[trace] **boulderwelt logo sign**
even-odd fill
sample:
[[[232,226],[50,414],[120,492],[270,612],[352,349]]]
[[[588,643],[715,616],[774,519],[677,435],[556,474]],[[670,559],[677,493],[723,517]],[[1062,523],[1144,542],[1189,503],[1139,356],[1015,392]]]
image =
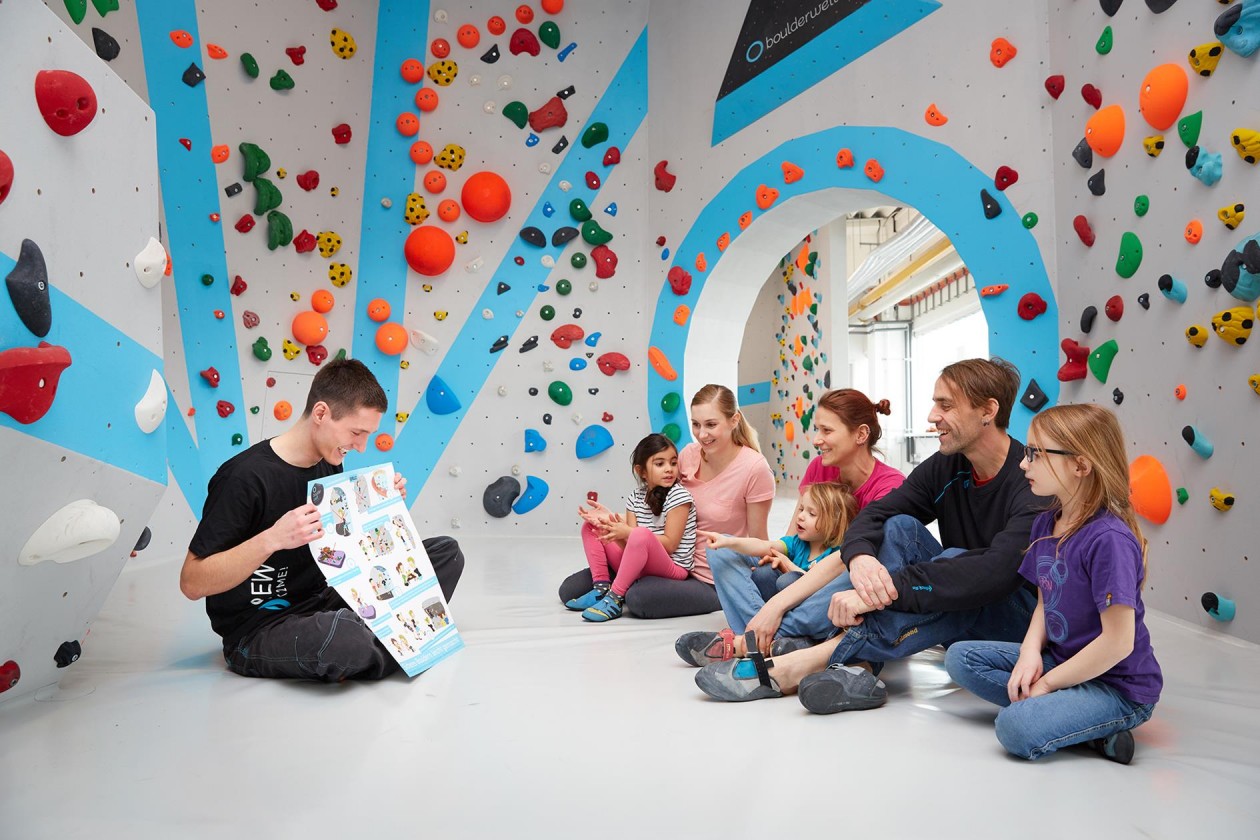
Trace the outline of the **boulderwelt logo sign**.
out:
[[[871,0],[751,0],[744,23],[734,49],[718,95],[718,100],[736,90],[867,4]]]

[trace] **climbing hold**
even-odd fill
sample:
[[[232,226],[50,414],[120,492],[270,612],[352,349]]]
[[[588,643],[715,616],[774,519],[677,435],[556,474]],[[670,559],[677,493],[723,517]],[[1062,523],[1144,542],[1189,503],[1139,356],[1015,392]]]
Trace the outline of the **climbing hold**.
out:
[[[592,245],[602,245],[608,242],[613,238],[612,234],[602,228],[597,221],[592,218],[583,223],[581,229],[581,235],[584,241]]]
[[[586,221],[592,218],[592,214],[585,202],[580,198],[574,198],[569,205],[569,211],[571,216],[575,221],[582,222]]]
[[[1134,210],[1136,216],[1143,217],[1149,211],[1150,205],[1149,197],[1143,194],[1136,197],[1134,201]]]
[[[52,311],[46,264],[41,250],[35,242],[29,239],[22,239],[19,257],[14,267],[6,278],[6,285],[14,310],[25,327],[36,336],[42,338],[48,335],[52,325]]]
[[[72,362],[69,352],[64,348],[41,341],[37,347],[15,347],[0,352],[0,411],[8,414],[20,423],[29,424],[41,419],[50,409],[55,398],[60,375]]]
[[[526,489],[512,506],[511,510],[519,515],[527,513],[539,506],[546,498],[549,492],[549,485],[542,479],[531,475],[527,476]]]
[[[381,298],[375,298],[369,302],[366,311],[369,320],[379,323],[386,321],[389,317],[391,312],[391,306],[387,301]],[[305,343],[318,343],[322,336],[314,342],[302,342]],[[301,340],[295,333],[295,337]]]
[[[1172,505],[1172,490],[1168,475],[1161,462],[1151,455],[1141,455],[1134,460],[1129,468],[1129,482],[1131,502],[1136,513],[1155,524],[1164,524],[1170,516]]]
[[[1051,97],[1057,101],[1065,89],[1065,77],[1060,74],[1048,76],[1044,83],[1045,88]]]
[[[524,448],[526,453],[545,451],[547,445],[546,441],[539,432],[533,429],[525,429],[524,434]]]
[[[342,240],[340,236],[332,231],[322,231],[315,237],[321,257],[330,258],[340,251]]]
[[[1209,493],[1209,501],[1214,508],[1223,512],[1227,512],[1232,509],[1235,502],[1234,495],[1222,490],[1218,487],[1213,487]]]
[[[77,661],[80,657],[82,652],[80,641],[66,641],[60,645],[54,655],[54,660],[57,668],[62,668],[67,667]]]
[[[554,230],[551,240],[551,244],[557,247],[562,246],[575,239],[579,236],[579,232],[577,228],[570,226],[563,226]]]
[[[948,117],[943,114],[938,108],[936,104],[932,102],[925,111],[924,119],[929,125],[937,127],[942,126],[948,122]]]
[[[167,391],[165,383],[161,376],[156,370],[152,370],[149,384],[144,395],[134,406],[134,415],[137,425],[144,434],[150,434],[161,424],[164,418],[167,406]]]
[[[306,349],[309,361],[316,366],[320,365],[328,356],[328,350],[322,345],[309,345]],[[403,364],[405,369],[406,363]]]
[[[1038,412],[1048,402],[1049,398],[1034,379],[1030,379],[1022,397],[1020,398],[1020,402],[1031,411]]]
[[[676,183],[676,176],[667,171],[668,160],[661,160],[654,166],[654,184],[656,189],[663,192],[670,192]]]
[[[281,68],[270,78],[269,85],[273,90],[280,91],[292,90],[295,86],[295,81],[288,72]]]
[[[852,168],[855,164],[854,157],[852,151],[846,147],[837,152],[836,162],[838,168]]]
[[[73,136],[85,129],[93,120],[97,112],[97,101],[95,93],[89,82],[77,74],[67,70],[46,70],[37,73],[34,87],[37,106],[45,122],[53,132],[61,136]]]
[[[254,214],[260,216],[265,214],[279,207],[283,200],[282,194],[271,180],[257,175],[253,182],[256,192],[254,208]]]
[[[490,516],[497,518],[505,518],[511,511],[513,503],[521,493],[520,485],[516,478],[509,476],[502,476],[489,485],[483,493],[483,507]]]
[[[1214,619],[1224,622],[1233,620],[1236,614],[1236,605],[1234,601],[1212,592],[1202,594],[1200,601],[1202,607]]]
[[[426,389],[426,405],[433,414],[440,415],[446,415],[458,411],[462,406],[452,389],[439,377],[435,375],[429,383]]]
[[[540,42],[533,32],[524,28],[518,28],[510,37],[508,49],[514,55],[525,53],[536,58],[541,52]]]
[[[1199,456],[1205,459],[1210,458],[1214,451],[1214,446],[1197,428],[1191,425],[1188,425],[1182,428],[1181,434],[1182,438]]]
[[[1197,145],[1202,125],[1202,110],[1181,119],[1177,122],[1178,134],[1184,145],[1189,149]]]
[[[1232,147],[1244,162],[1254,165],[1260,155],[1260,132],[1251,129],[1239,128],[1233,131],[1230,136]]]
[[[576,269],[581,269],[585,267],[587,263],[587,257],[584,253],[579,251],[574,253],[571,257],[570,260],[571,265]]]
[[[1183,505],[1188,501],[1189,497],[1188,491],[1183,487],[1179,487],[1175,492],[1178,504]]]
[[[999,216],[1002,211],[1000,205],[987,190],[981,188],[980,195],[983,212],[986,218],[991,220]]]
[[[548,395],[557,405],[566,406],[572,402],[573,396],[571,389],[566,383],[557,380],[552,382],[548,387]]]
[[[534,335],[527,338],[518,351],[520,354],[534,350],[538,345],[538,336]]]
[[[1093,151],[1086,138],[1082,138],[1072,152],[1072,156],[1083,169],[1088,169],[1092,167],[1093,161]]]
[[[1027,229],[1031,229],[1035,227],[1039,220],[1037,214],[1030,211],[1021,218],[1021,224]]]
[[[241,54],[240,59],[242,67],[247,75],[251,78],[257,78],[260,74],[260,68],[255,58],[250,53],[246,52]]]
[[[430,213],[426,205],[422,196],[417,193],[409,193],[404,206],[404,220],[409,224],[415,226],[423,223],[429,217]]]
[[[242,142],[238,147],[242,156],[244,168],[242,178],[247,182],[252,182],[260,175],[266,172],[271,166],[271,161],[267,153],[254,143]],[[267,211],[263,210],[256,210],[260,214]]]
[[[237,231],[241,233],[247,233],[254,228],[256,221],[252,215],[247,213],[242,215],[240,219],[236,222],[234,226]]]
[[[292,238],[292,243],[295,249],[299,253],[307,253],[313,251],[316,246],[316,241],[315,236],[305,229]]]
[[[558,25],[552,21],[546,21],[540,26],[538,36],[539,40],[547,46],[553,49],[558,49],[561,38],[561,34]]]
[[[1164,139],[1162,135],[1147,136],[1143,142],[1144,149],[1149,156],[1154,158],[1159,156],[1164,147]]]
[[[567,123],[568,114],[562,100],[558,97],[553,97],[537,109],[528,114],[528,123],[535,132],[541,132],[547,128],[562,127]]]
[[[1188,56],[1188,62],[1193,70],[1203,77],[1210,77],[1215,70],[1224,51],[1224,46],[1219,40],[1198,45],[1190,50]]]
[[[994,179],[995,188],[1000,191],[1003,191],[1018,181],[1018,172],[1009,166],[1001,165],[997,170]]]
[[[1189,82],[1186,72],[1177,64],[1167,63],[1155,67],[1147,73],[1139,89],[1139,111],[1148,124],[1160,131],[1166,130],[1176,122],[1186,102]],[[1186,145],[1194,145],[1193,140]]]
[[[492,354],[499,352],[506,348],[510,342],[510,339],[508,335],[500,335],[491,346],[489,352]]]
[[[133,266],[139,281],[144,288],[153,288],[161,279],[169,261],[166,251],[157,239],[150,237],[149,241],[144,248],[133,260]]]
[[[113,36],[98,28],[94,27],[91,31],[94,48],[99,58],[107,62],[111,61],[119,55],[121,50],[119,42]]]
[[[293,239],[292,223],[288,216],[276,209],[267,214],[268,230],[267,228],[268,248],[273,251],[280,247],[287,246]]]
[[[1174,389],[1174,395],[1177,400],[1184,401],[1187,395],[1187,387],[1183,384],[1179,384]]]
[[[450,59],[433,62],[426,71],[427,77],[438,86],[445,87],[450,85],[454,80],[458,73],[458,64]]]
[[[195,63],[191,63],[182,75],[182,81],[190,87],[195,87],[205,79],[205,74]]]
[[[426,276],[439,276],[448,270],[455,256],[455,245],[449,233],[438,227],[421,225],[412,230],[407,238],[404,249],[406,260],[413,271]]]
[[[253,343],[252,348],[253,354],[261,361],[266,361],[270,360],[273,354],[265,337],[260,337]]]
[[[300,66],[304,64],[305,54],[306,50],[305,46],[298,46],[286,48],[285,52],[289,57],[295,66]]]
[[[404,112],[398,115],[395,122],[396,129],[403,137],[411,137],[416,135],[419,131],[420,126],[418,117],[414,113]]]
[[[1157,282],[1160,292],[1168,299],[1180,304],[1184,304],[1187,297],[1187,287],[1183,282],[1173,277],[1169,274],[1163,274]]]
[[[1124,398],[1124,394],[1119,387],[1113,389],[1112,395],[1113,401],[1116,405],[1122,404]]]
[[[1101,107],[1102,99],[1102,93],[1097,87],[1088,83],[1081,87],[1081,94],[1084,101],[1096,110]]]
[[[1031,320],[1046,312],[1048,307],[1046,301],[1037,294],[1038,293],[1030,292],[1022,296],[1018,302],[1017,313],[1022,320]]]
[[[1255,312],[1251,307],[1235,307],[1220,312],[1213,316],[1211,323],[1214,332],[1223,340],[1230,344],[1238,346],[1245,344],[1253,328]]]
[[[1241,203],[1237,203],[1218,208],[1217,218],[1230,230],[1234,230],[1242,222],[1245,215],[1245,206]]]
[[[449,171],[458,171],[463,165],[466,155],[465,148],[457,144],[447,144],[434,160],[435,165]]]
[[[992,64],[996,67],[1001,68],[1017,55],[1017,48],[1005,38],[999,37],[992,42],[989,57]]]
[[[1198,244],[1201,240],[1203,233],[1203,227],[1202,222],[1196,219],[1191,221],[1187,224],[1183,234],[1186,241],[1190,244]]]
[[[617,352],[608,352],[599,356],[596,362],[601,372],[608,376],[613,376],[616,372],[621,371],[629,370],[630,366],[630,361],[624,354]]]
[[[877,159],[871,158],[866,163],[863,170],[866,177],[873,182],[880,182],[884,176],[885,172],[882,166]]]
[[[1123,109],[1120,105],[1114,104],[1101,109],[1091,116],[1086,123],[1085,138],[1091,149],[1104,157],[1112,157],[1121,147],[1125,134],[1125,117]]]
[[[513,101],[503,107],[501,113],[519,128],[523,129],[529,120],[530,112],[523,102]]]
[[[328,273],[330,282],[335,286],[340,288],[346,286],[352,278],[354,272],[347,264],[334,262],[330,263]]]
[[[1105,170],[1101,169],[1096,173],[1091,175],[1087,182],[1087,186],[1090,192],[1095,196],[1100,196],[1104,195],[1106,190],[1105,183]]]
[[[672,291],[677,295],[684,296],[689,292],[691,286],[692,278],[691,274],[680,266],[674,266],[668,271],[667,278]]]
[[[781,162],[781,168],[785,184],[795,183],[804,177],[804,170],[799,166],[788,161]]]
[[[1057,378],[1064,382],[1084,379],[1087,371],[1087,362],[1090,352],[1090,347],[1081,345],[1072,339],[1064,339],[1059,345],[1066,356],[1066,362],[1058,369]]]
[[[1254,302],[1260,295],[1260,234],[1250,238],[1240,247],[1229,252],[1224,259],[1220,273],[1222,286],[1235,298],[1248,302]]]
[[[1107,25],[1104,29],[1095,45],[1096,52],[1100,55],[1105,55],[1109,54],[1113,47],[1114,40],[1111,26]]]
[[[375,436],[374,443],[378,451],[385,452],[391,450],[394,445],[394,437],[387,433],[382,433]]]
[[[1260,4],[1254,0],[1245,0],[1221,14],[1214,23],[1213,31],[1226,47],[1240,56],[1249,57],[1260,47]]]
[[[1098,381],[1105,384],[1113,361],[1119,350],[1118,343],[1114,339],[1106,342],[1094,350],[1088,357],[1088,367]]]
[[[1104,310],[1109,320],[1116,322],[1120,321],[1123,315],[1124,309],[1123,299],[1118,295],[1114,295],[1106,301]]]
[[[1208,186],[1212,186],[1220,180],[1223,166],[1221,154],[1205,152],[1197,146],[1193,146],[1186,153],[1186,166],[1192,175]]]
[[[1009,284],[993,284],[981,288],[980,293],[982,297],[989,297],[998,296],[1009,289]]]
[[[1115,270],[1117,274],[1125,279],[1133,277],[1140,266],[1143,256],[1143,247],[1141,241],[1135,233],[1127,231],[1122,234]]]
[[[578,436],[575,447],[575,453],[577,458],[582,460],[591,458],[613,447],[614,441],[611,434],[606,427],[598,425],[589,425]]]
[[[654,346],[649,348],[649,362],[657,374],[668,381],[673,381],[677,379],[677,373],[662,350]]]
[[[1087,334],[1091,332],[1097,313],[1097,308],[1094,306],[1088,306],[1083,311],[1079,321],[1081,331]]]
[[[49,561],[62,564],[89,557],[110,547],[117,539],[121,531],[121,523],[115,512],[87,498],[70,502],[49,516],[32,534],[18,553],[18,565],[30,566]],[[64,643],[62,648],[73,645],[72,657],[64,665],[78,658],[78,643]]]
[[[347,123],[342,123],[335,126],[331,130],[335,144],[342,145],[348,144],[352,138],[352,129]]]
[[[200,376],[208,382],[211,387],[216,388],[220,385],[220,373],[212,366],[204,370],[200,371]]]
[[[1201,348],[1205,346],[1207,341],[1207,328],[1201,325],[1192,325],[1185,329],[1185,335],[1188,342],[1193,346],[1197,348]]]
[[[519,235],[520,239],[528,244],[541,248],[546,246],[547,240],[544,234],[539,228],[532,226],[528,226],[520,230]]]
[[[681,405],[681,396],[678,392],[672,391],[664,396],[661,401],[661,407],[664,413],[671,414],[677,411]]]
[[[347,60],[354,56],[357,50],[357,45],[353,36],[346,32],[338,28],[332,28],[329,35],[330,46],[334,55],[343,60]]]
[[[427,191],[433,194],[440,194],[446,188],[447,182],[445,175],[439,171],[435,170],[427,173],[423,180],[423,185]]]
[[[1073,220],[1073,227],[1082,243],[1091,248],[1095,241],[1095,235],[1087,219],[1084,215],[1077,215]]]
[[[1137,300],[1140,306],[1145,310],[1149,310],[1149,293],[1143,293],[1138,296]]]
[[[584,337],[585,333],[581,327],[575,324],[566,324],[553,331],[550,337],[552,342],[558,347],[562,349],[568,349],[574,341],[579,341]]]

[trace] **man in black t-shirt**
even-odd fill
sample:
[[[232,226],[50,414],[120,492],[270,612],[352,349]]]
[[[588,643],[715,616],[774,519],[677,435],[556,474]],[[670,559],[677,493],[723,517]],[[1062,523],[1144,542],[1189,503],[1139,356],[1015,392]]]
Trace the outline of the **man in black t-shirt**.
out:
[[[202,516],[181,571],[180,589],[188,599],[204,599],[213,630],[221,636],[228,669],[245,676],[305,678],[332,682],[347,679],[380,679],[399,667],[359,617],[326,582],[306,546],[323,535],[319,512],[307,497],[307,481],[342,473],[342,462],[352,448],[362,452],[388,406],[386,395],[368,368],[360,361],[340,359],[327,363],[313,378],[303,415],[287,432],[256,444],[225,462],[211,479]],[[445,598],[449,601],[463,569],[464,558],[455,540],[445,536],[422,540]],[[405,479],[396,473],[395,488],[405,497]]]
[[[945,367],[936,383],[929,420],[939,432],[939,450],[911,472],[901,486],[864,508],[847,530],[841,552],[853,587],[833,594],[828,616],[841,631],[827,641],[767,659],[756,653],[751,660],[708,664],[695,677],[700,688],[720,700],[751,700],[799,691],[799,700],[809,711],[822,714],[882,706],[887,690],[872,672],[884,661],[903,658],[933,646],[970,638],[1022,642],[1037,600],[1033,589],[1017,574],[1035,516],[1043,508],[1020,469],[1025,447],[1005,431],[1020,385],[1019,371],[1003,360],[970,359]],[[940,543],[924,526],[934,521],[939,523]]]

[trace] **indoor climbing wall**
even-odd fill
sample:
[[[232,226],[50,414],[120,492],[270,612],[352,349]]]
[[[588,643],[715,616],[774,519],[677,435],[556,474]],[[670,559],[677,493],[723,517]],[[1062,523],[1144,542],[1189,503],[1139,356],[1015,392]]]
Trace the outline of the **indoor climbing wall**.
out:
[[[1103,403],[1117,412],[1126,432],[1143,528],[1150,543],[1146,604],[1189,621],[1260,642],[1256,545],[1249,526],[1260,490],[1255,470],[1255,419],[1260,408],[1260,359],[1248,339],[1260,290],[1260,253],[1252,205],[1260,191],[1260,116],[1252,93],[1260,82],[1255,50],[1260,41],[1260,3],[1054,2],[1050,10],[1051,53],[1044,88],[1026,93],[1049,105],[1053,116],[1053,170],[1058,236],[1062,401]]]
[[[159,244],[153,113],[65,26],[41,4],[9,3],[0,8],[0,50],[5,56],[5,83],[0,89],[0,271],[6,286],[0,297],[0,446],[5,480],[0,486],[4,538],[0,547],[0,705],[33,692],[40,699],[59,697],[58,683],[82,655],[91,655],[90,626],[129,556],[149,543],[148,523],[166,487],[167,391],[163,378],[160,290],[167,257]],[[64,692],[92,690],[67,679]]]

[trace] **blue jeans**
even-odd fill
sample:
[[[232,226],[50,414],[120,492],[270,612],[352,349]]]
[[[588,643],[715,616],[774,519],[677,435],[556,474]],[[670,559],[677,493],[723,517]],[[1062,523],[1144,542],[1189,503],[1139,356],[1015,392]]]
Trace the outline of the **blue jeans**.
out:
[[[779,577],[788,578],[782,586],[791,585],[794,573],[789,572],[779,576],[769,567],[757,567],[757,559],[739,553],[731,549],[709,549],[706,553],[719,598],[730,628],[737,634],[743,634],[747,624],[760,610],[779,588]],[[785,615],[775,637],[796,636],[823,639],[834,633],[835,627],[826,616],[832,594],[853,587],[845,571]],[[775,573],[774,590],[769,590],[767,577]]]
[[[772,566],[768,565],[754,567],[751,572],[751,577],[763,600],[768,601],[778,593],[786,588],[803,576],[803,572],[797,571],[792,571],[781,573]]]
[[[1150,718],[1155,705],[1136,703],[1123,696],[1113,687],[1097,679],[1059,690],[1043,696],[1011,703],[1007,691],[1007,684],[1020,652],[1019,642],[963,641],[950,647],[946,656],[946,670],[956,683],[985,700],[1001,707],[996,720],[996,735],[1006,750],[1014,755],[1033,760],[1067,746],[1105,737],[1138,726]],[[1057,665],[1049,654],[1043,654],[1043,672],[1049,672]]]
[[[964,639],[992,639],[1015,642],[1022,641],[1036,605],[1036,595],[1021,587],[1002,601],[974,609],[948,612],[916,613],[887,609],[865,613],[862,624],[846,629],[830,659],[831,664],[872,663],[904,658],[936,645],[948,645]],[[912,564],[929,562],[961,553],[961,548],[943,549],[921,522],[911,516],[897,515],[886,520],[883,542],[878,555],[879,561],[890,573]]]

